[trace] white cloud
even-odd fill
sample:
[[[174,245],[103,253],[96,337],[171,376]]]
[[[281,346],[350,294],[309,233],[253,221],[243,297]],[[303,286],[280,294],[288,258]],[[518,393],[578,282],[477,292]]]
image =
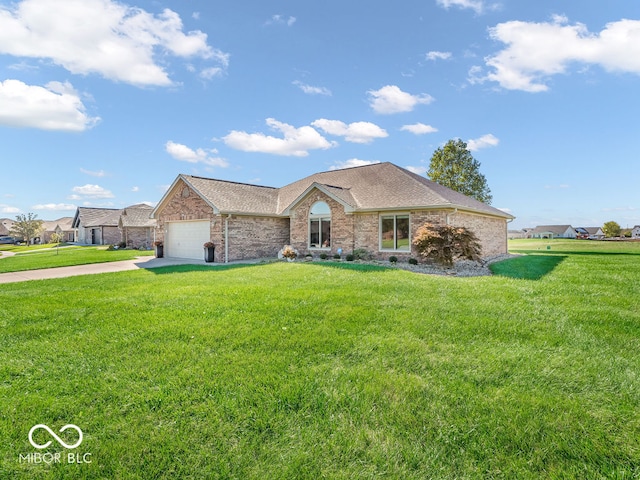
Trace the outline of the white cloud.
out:
[[[72,204],[68,204],[58,203],[59,204],[52,203],[47,204],[42,204],[34,205],[32,208],[36,210],[41,210],[58,211],[62,210],[67,211],[71,211],[76,210],[77,206]]]
[[[327,140],[309,125],[298,128],[278,121],[272,118],[268,118],[265,123],[273,129],[282,133],[284,138],[269,136],[262,133],[248,133],[241,131],[232,131],[222,139],[227,146],[235,149],[248,152],[257,152],[288,156],[297,156],[301,157],[308,156],[309,150],[318,149],[329,149],[337,144]]]
[[[103,198],[113,198],[114,196],[112,192],[98,185],[86,184],[87,185],[73,187],[72,190],[76,195],[74,195],[69,199],[78,199],[82,197]]]
[[[213,156],[219,152],[215,149],[207,150],[200,148],[194,150],[182,144],[176,143],[172,141],[168,141],[165,145],[165,149],[167,153],[177,160],[192,163],[200,163],[211,166],[225,168],[229,166],[228,162],[225,159]]]
[[[81,173],[83,173],[91,176],[100,177],[104,177],[107,175],[105,171],[104,170],[94,171],[87,170],[83,168],[80,168]]]
[[[70,83],[51,82],[44,87],[28,85],[18,80],[8,79],[0,83],[0,124],[8,126],[36,128],[46,130],[69,131],[83,131],[93,126],[99,121],[99,117],[91,117],[86,114],[85,107]]]
[[[137,186],[133,186],[131,190],[133,192],[139,192],[140,188]]]
[[[4,204],[0,204],[0,213],[7,214],[17,214],[21,212],[19,208],[14,207]]]
[[[272,16],[266,23],[265,21],[265,25],[282,25],[291,26],[297,21],[296,17],[291,16],[287,17],[282,15],[277,14]]]
[[[435,99],[427,94],[413,95],[403,91],[398,87],[394,85],[387,85],[378,90],[372,90],[368,92],[370,99],[370,106],[376,113],[383,114],[392,114],[412,111],[417,104],[429,104]]]
[[[437,128],[421,123],[415,123],[417,124],[405,125],[399,130],[404,131],[408,131],[416,135],[419,135],[438,132]]]
[[[203,69],[198,76],[206,80],[211,80],[212,78],[222,76],[225,72],[226,71],[222,68],[218,67],[211,67]]]
[[[424,57],[428,60],[447,60],[451,58],[453,53],[449,52],[429,51]]]
[[[343,122],[338,120],[319,119],[311,123],[311,125],[318,128],[331,135],[343,136],[348,142],[365,144],[373,142],[377,138],[384,138],[389,135],[384,129],[370,122],[355,122],[347,125]]]
[[[299,81],[294,81],[293,84],[297,86],[305,93],[309,95],[319,95],[332,96],[332,92],[328,89],[324,87],[318,87],[305,84]]]
[[[155,15],[142,9],[111,0],[24,0],[11,7],[0,7],[0,53],[16,56],[48,59],[75,74],[83,75],[97,73],[106,78],[136,85],[154,85],[165,86],[173,84],[164,68],[154,58],[173,56],[186,58],[195,57],[215,62],[225,69],[230,56],[207,45],[207,35],[199,30],[184,33],[182,21],[178,14],[167,8]]]
[[[494,147],[499,144],[499,139],[492,134],[486,134],[476,139],[471,139],[467,141],[467,147],[469,151],[476,151],[483,148]]]
[[[403,167],[413,173],[420,175],[424,175],[428,172],[428,168],[424,166],[405,166],[407,167]]]
[[[356,167],[369,165],[376,164],[380,163],[380,161],[374,161],[355,159],[355,158],[343,162],[339,162],[331,166],[329,170],[339,170],[343,169]]]
[[[486,65],[490,70],[486,75],[480,67],[471,68],[469,80],[472,84],[487,81],[497,82],[505,89],[533,92],[542,92],[550,89],[545,82],[553,75],[566,73],[570,64],[597,65],[610,72],[628,72],[640,75],[640,20],[622,20],[610,23],[599,33],[590,33],[584,24],[567,25],[567,17],[555,15],[551,22],[541,23],[514,21],[499,24],[489,30],[492,38],[507,45],[505,49],[485,59]]]
[[[437,0],[437,3],[441,6],[447,9],[453,6],[464,9],[470,9],[474,10],[478,14],[482,13],[485,7],[483,0]]]

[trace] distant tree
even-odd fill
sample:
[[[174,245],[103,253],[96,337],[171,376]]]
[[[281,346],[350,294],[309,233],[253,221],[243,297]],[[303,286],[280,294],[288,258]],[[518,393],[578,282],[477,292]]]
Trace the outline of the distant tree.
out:
[[[449,140],[445,146],[437,149],[433,154],[427,176],[431,180],[489,205],[492,200],[492,196],[485,177],[479,172],[480,164],[467,148],[467,144],[458,138],[457,140]]]
[[[617,222],[613,221],[609,221],[604,224],[602,229],[606,237],[610,238],[611,237],[619,237],[621,232],[621,228],[619,224]]]
[[[65,234],[56,232],[51,235],[50,242],[56,244],[56,254],[59,254],[59,250],[60,242],[61,244],[64,240],[64,235]]]
[[[11,235],[23,239],[30,246],[32,239],[39,236],[43,230],[43,221],[37,218],[37,214],[29,213],[26,215],[22,214],[16,216],[16,220],[11,228]]]

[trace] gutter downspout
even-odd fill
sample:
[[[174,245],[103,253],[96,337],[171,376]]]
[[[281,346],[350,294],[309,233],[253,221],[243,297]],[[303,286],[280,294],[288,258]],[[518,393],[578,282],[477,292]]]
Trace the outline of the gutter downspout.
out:
[[[453,215],[454,215],[458,212],[458,208],[455,208],[453,212],[447,214],[446,217],[446,224],[449,225],[451,224],[450,216]]]
[[[228,263],[229,253],[229,247],[228,243],[229,235],[229,230],[228,226],[229,224],[228,222],[232,215],[230,214],[229,213],[225,219],[225,263]]]

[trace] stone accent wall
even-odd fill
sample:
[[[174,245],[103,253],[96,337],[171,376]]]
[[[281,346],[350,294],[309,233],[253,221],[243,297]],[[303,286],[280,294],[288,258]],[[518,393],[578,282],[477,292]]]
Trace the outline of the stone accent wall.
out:
[[[232,216],[228,221],[229,255],[229,261],[260,258],[275,258],[284,245],[289,243],[290,235],[288,218],[246,216]],[[224,231],[225,218],[223,216],[222,223]],[[224,249],[222,253],[224,262]]]
[[[331,198],[319,190],[314,189],[303,199],[296,205],[295,209],[292,213],[291,220],[290,243],[302,256],[308,253],[317,254],[324,252],[331,255],[337,253],[338,249],[342,249],[343,254],[351,253],[354,248],[354,215],[345,213],[344,206]],[[313,204],[319,201],[323,201],[329,205],[331,213],[331,241],[330,250],[324,249],[309,249],[309,213]]]

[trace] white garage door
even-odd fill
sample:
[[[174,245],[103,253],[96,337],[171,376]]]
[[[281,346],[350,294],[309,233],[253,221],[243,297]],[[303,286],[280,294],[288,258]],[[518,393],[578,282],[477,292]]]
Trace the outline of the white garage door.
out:
[[[204,260],[204,249],[203,244],[210,240],[210,221],[167,222],[167,238],[165,242],[165,251],[164,253],[166,257],[197,259]]]

